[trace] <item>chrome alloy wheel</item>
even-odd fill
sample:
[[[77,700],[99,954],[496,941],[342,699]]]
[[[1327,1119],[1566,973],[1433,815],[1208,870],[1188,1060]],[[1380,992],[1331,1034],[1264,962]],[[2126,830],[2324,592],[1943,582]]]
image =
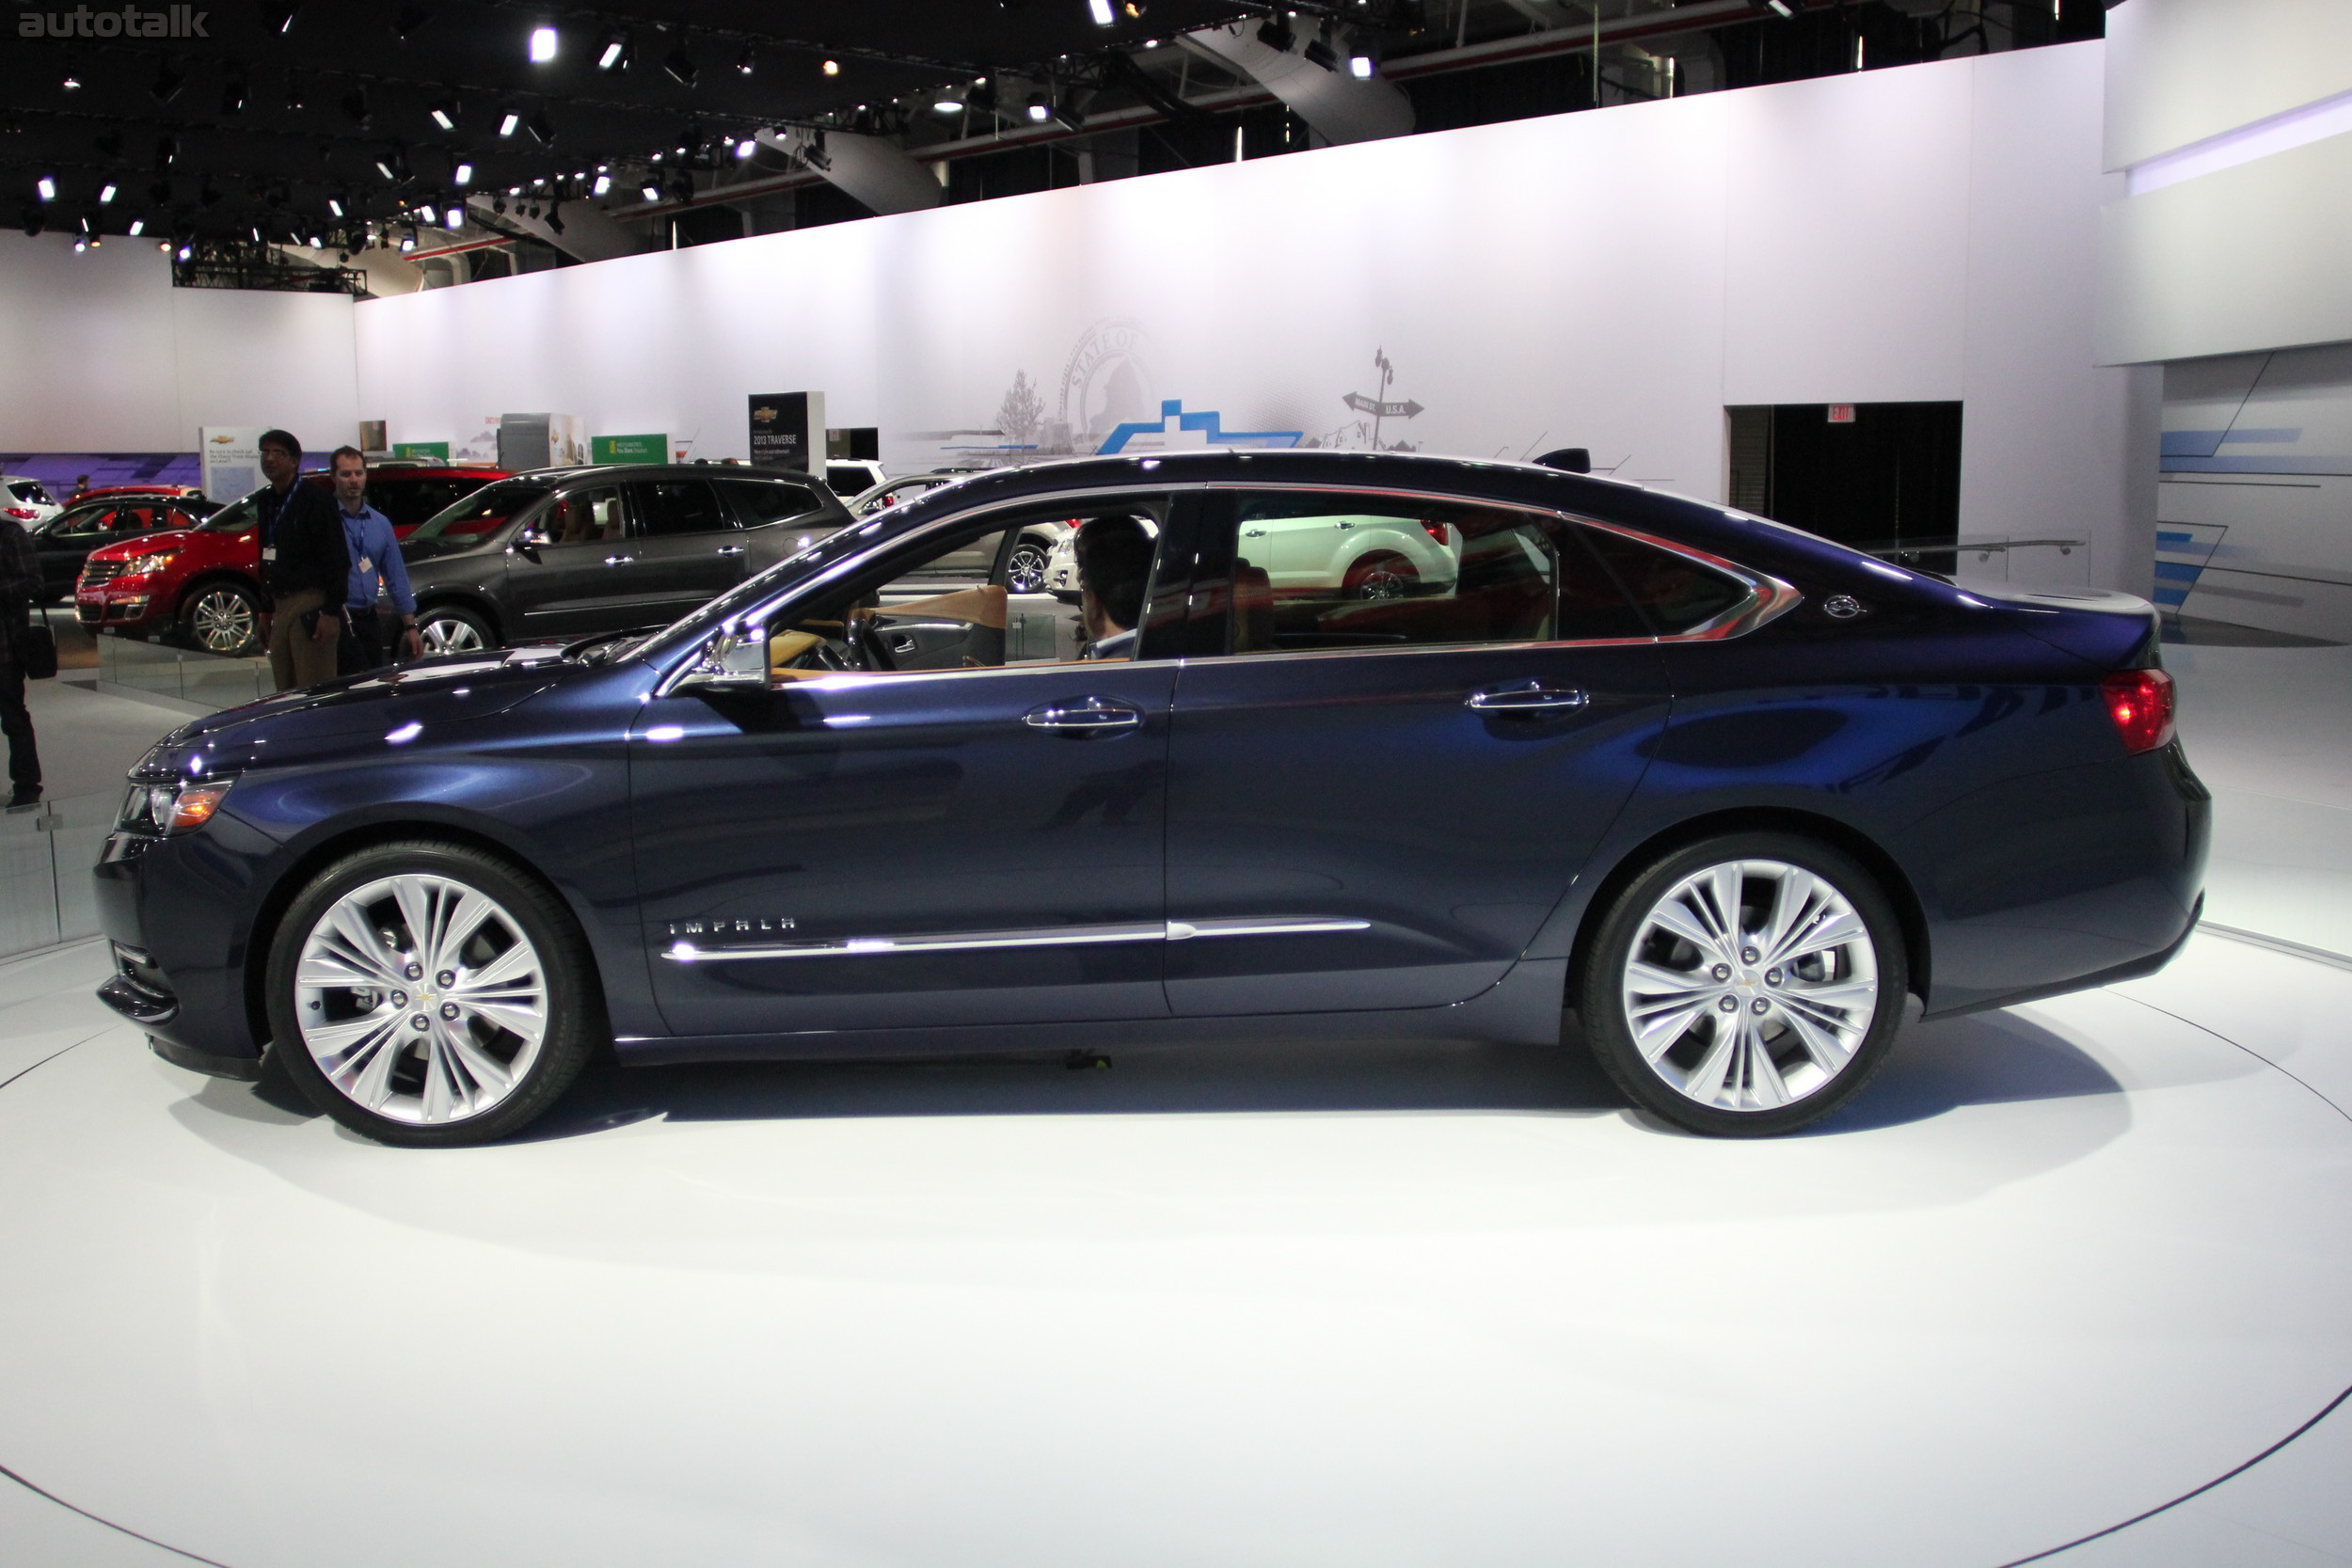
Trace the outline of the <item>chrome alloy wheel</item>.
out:
[[[497,901],[458,880],[422,873],[403,873],[365,883],[342,896],[317,919],[306,939],[295,973],[294,1001],[304,1045],[324,1077],[355,1104],[387,1119],[419,1125],[444,1125],[476,1117],[502,1101],[528,1074],[541,1049],[550,1020],[547,967],[518,921]]]
[[[1740,860],[1706,867],[1676,882],[1643,917],[1622,974],[1622,1005],[1636,1052],[1657,1077],[1688,1100],[1726,1112],[1767,1111],[1804,1099],[1836,1081],[1866,1041],[1879,1004],[1879,961],[1867,927],[1848,895],[1816,873],[1776,860]]]
[[[1050,558],[1049,546],[1033,540],[1025,540],[1017,545],[1008,562],[1007,585],[1011,593],[1025,594],[1037,593],[1043,587]]]
[[[192,624],[198,644],[209,653],[234,654],[246,648],[255,639],[258,623],[252,604],[244,594],[229,588],[214,588],[199,594],[193,607]]]
[[[441,654],[481,652],[486,647],[484,638],[472,625],[460,620],[443,618],[427,620],[418,627],[423,652],[427,657]]]

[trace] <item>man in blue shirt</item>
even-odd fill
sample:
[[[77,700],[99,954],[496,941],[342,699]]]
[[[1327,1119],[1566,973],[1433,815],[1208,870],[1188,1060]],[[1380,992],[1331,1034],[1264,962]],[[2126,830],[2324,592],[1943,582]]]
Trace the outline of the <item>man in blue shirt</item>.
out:
[[[364,453],[347,445],[336,450],[330,460],[331,478],[351,562],[344,609],[344,634],[339,673],[350,675],[390,663],[395,641],[402,657],[421,657],[421,642],[415,625],[416,603],[390,522],[365,503],[366,468]],[[397,621],[388,627],[378,610],[379,588],[391,601]]]

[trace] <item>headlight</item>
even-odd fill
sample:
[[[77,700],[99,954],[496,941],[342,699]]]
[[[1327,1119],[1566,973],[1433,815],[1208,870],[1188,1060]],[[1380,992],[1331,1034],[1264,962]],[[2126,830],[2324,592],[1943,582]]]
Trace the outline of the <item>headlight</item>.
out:
[[[134,782],[126,795],[118,822],[119,828],[164,834],[192,832],[202,827],[210,819],[231,786],[229,783],[180,783],[152,784]]]
[[[127,563],[123,575],[141,575],[160,571],[175,560],[178,552],[174,550],[167,550],[136,557]]]

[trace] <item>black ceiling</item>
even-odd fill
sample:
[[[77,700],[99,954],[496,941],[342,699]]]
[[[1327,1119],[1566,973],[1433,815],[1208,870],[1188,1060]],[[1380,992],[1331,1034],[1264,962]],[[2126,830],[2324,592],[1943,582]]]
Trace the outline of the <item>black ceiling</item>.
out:
[[[675,145],[691,124],[714,135],[840,113],[1001,70],[1083,71],[1087,56],[1265,8],[1248,0],[1152,0],[1107,29],[1093,23],[1087,0],[695,0],[629,10],[479,0],[301,0],[284,27],[284,0],[180,6],[180,19],[200,16],[206,37],[123,38],[85,2],[20,0],[19,33],[0,60],[0,222],[40,216],[52,230],[75,229],[93,215],[101,231],[120,233],[135,212],[151,231],[236,233],[258,222],[275,236],[328,225],[326,198],[337,196],[358,215],[390,214],[402,195],[449,194],[454,163],[472,162],[477,188],[503,187],[644,157]],[[558,57],[536,65],[527,55],[533,27],[558,29]],[[614,34],[629,38],[629,63],[599,70],[601,45]],[[679,49],[694,66],[691,87],[663,67]],[[131,0],[139,19],[172,14],[166,0]],[[43,18],[43,38],[23,37],[24,18]],[[45,175],[57,192],[44,207],[35,189]],[[405,184],[386,181],[378,161],[408,174]],[[453,114],[453,131],[436,124],[435,106]],[[96,198],[109,182],[119,193],[103,210]],[[46,37],[50,24],[70,26],[76,37]]]

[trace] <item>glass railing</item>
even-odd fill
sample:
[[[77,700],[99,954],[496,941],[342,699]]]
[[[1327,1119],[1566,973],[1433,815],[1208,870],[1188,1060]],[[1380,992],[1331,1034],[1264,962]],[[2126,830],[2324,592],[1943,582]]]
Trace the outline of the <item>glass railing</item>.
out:
[[[141,693],[214,710],[238,705],[269,694],[275,689],[265,657],[230,657],[111,635],[97,637],[98,680],[132,695]]]
[[[0,814],[0,958],[98,933],[92,870],[122,800],[119,791],[59,798]]]
[[[2045,586],[2090,581],[2089,542],[2080,538],[2025,536],[1962,535],[1952,540],[1883,540],[1867,542],[1853,546],[1883,560],[1963,581]]]

